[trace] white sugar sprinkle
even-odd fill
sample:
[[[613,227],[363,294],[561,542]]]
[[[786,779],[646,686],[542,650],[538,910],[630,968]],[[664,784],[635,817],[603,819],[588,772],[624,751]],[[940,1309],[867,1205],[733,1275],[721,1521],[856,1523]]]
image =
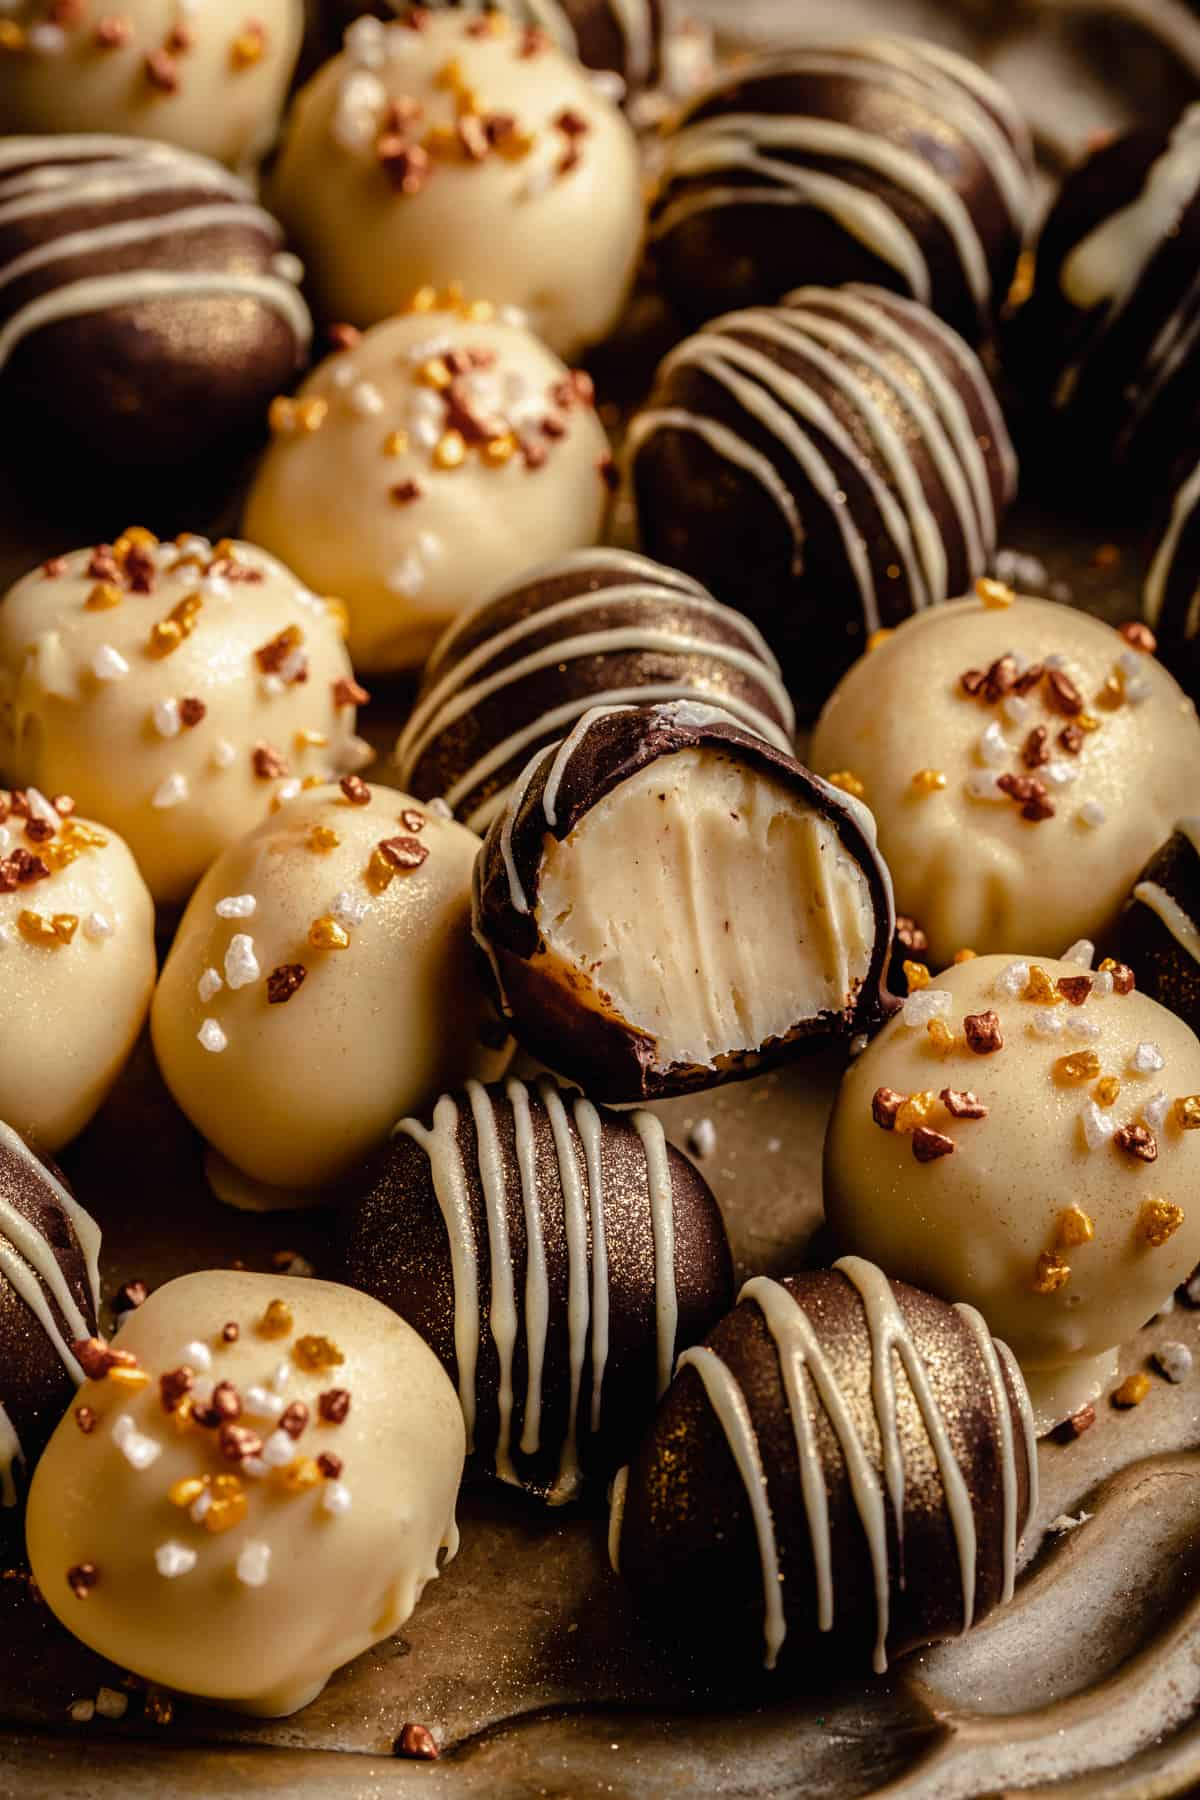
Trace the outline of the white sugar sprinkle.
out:
[[[390,592],[404,598],[417,594],[425,585],[425,568],[422,560],[415,551],[410,551],[395,564],[385,578],[385,585]]]
[[[248,918],[254,915],[257,907],[256,897],[251,894],[225,896],[215,904],[216,915],[224,919]]]
[[[290,1366],[285,1360],[277,1365],[270,1378],[271,1386],[277,1389],[285,1387],[288,1383],[290,1378]]]
[[[350,1510],[352,1498],[350,1489],[341,1481],[333,1481],[326,1484],[322,1493],[321,1506],[323,1511],[333,1516],[343,1516]]]
[[[1080,1116],[1082,1131],[1087,1148],[1091,1150],[1097,1149],[1112,1138],[1115,1128],[1112,1119],[1093,1102],[1089,1101],[1085,1106]]]
[[[1192,1372],[1194,1361],[1193,1353],[1187,1345],[1179,1341],[1172,1340],[1162,1344],[1153,1352],[1153,1360],[1167,1380],[1173,1383],[1180,1383]]]
[[[60,822],[60,816],[57,810],[37,787],[30,787],[25,790],[27,804],[31,815],[57,829]]]
[[[194,1523],[202,1523],[212,1504],[212,1496],[210,1490],[205,1488],[197,1497],[189,1509],[189,1516]]]
[[[443,797],[437,796],[427,804],[427,810],[430,815],[439,819],[448,821],[454,819],[453,810]]]
[[[230,989],[236,991],[257,981],[260,977],[261,971],[254,949],[253,938],[246,933],[235,933],[227,949],[224,961],[225,979]]]
[[[1113,977],[1110,971],[1100,970],[1095,974],[1092,998],[1107,998],[1112,995],[1114,986]]]
[[[281,782],[276,790],[276,799],[283,804],[297,798],[302,791],[303,785],[300,778],[292,777]]]
[[[1157,1134],[1164,1126],[1171,1102],[1170,1097],[1166,1092],[1160,1091],[1142,1104],[1142,1116],[1147,1126]]]
[[[123,678],[130,673],[130,665],[122,654],[109,644],[102,644],[96,649],[91,662],[92,672],[98,681],[109,682]]]
[[[1004,699],[1001,709],[1006,719],[1011,723],[1017,724],[1021,723],[1028,717],[1030,710],[1030,703],[1019,695],[1011,694]]]
[[[1099,828],[1106,820],[1107,814],[1104,808],[1099,802],[1093,800],[1085,802],[1079,809],[1077,816],[1080,822],[1088,828]]]
[[[212,761],[217,768],[223,770],[231,767],[237,756],[236,746],[227,739],[222,738],[217,740],[213,747],[212,754]]]
[[[703,1117],[695,1122],[688,1135],[688,1147],[698,1158],[703,1159],[711,1155],[716,1148],[717,1138],[716,1130],[711,1118]]]
[[[153,794],[151,803],[154,808],[160,810],[168,810],[177,806],[188,798],[189,786],[186,776],[179,772],[174,772],[166,777]]]
[[[989,768],[993,769],[1001,767],[1012,757],[1012,747],[997,722],[994,720],[988,724],[978,741],[977,750],[980,760]]]
[[[208,1004],[224,986],[223,978],[215,968],[211,967],[205,969],[197,983],[197,992],[202,1004]]]
[[[374,383],[364,380],[356,384],[348,393],[348,403],[357,414],[364,417],[376,416],[382,412],[385,404],[383,395],[380,390]]]
[[[204,1020],[197,1034],[198,1040],[205,1050],[215,1054],[222,1052],[227,1048],[228,1040],[226,1034],[217,1021],[211,1017]]]
[[[251,1385],[243,1392],[243,1409],[247,1416],[262,1418],[278,1418],[284,1410],[285,1403],[282,1397],[258,1385]]]
[[[207,1372],[212,1367],[212,1355],[207,1345],[201,1341],[195,1340],[185,1345],[181,1354],[181,1362],[198,1372]]]
[[[1101,1031],[1099,1024],[1086,1015],[1083,1009],[1072,1009],[1066,1019],[1065,1028],[1069,1035],[1081,1040],[1094,1041],[1100,1037]]]
[[[138,1431],[131,1416],[123,1413],[114,1422],[111,1436],[131,1467],[140,1472],[146,1470],[158,1459],[162,1452],[162,1445]]]
[[[27,47],[36,54],[56,56],[62,54],[67,44],[67,33],[62,27],[48,21],[40,21],[30,26],[26,35]]]
[[[1061,1010],[1041,1009],[1033,1013],[1029,1021],[1032,1032],[1038,1037],[1053,1038],[1063,1034],[1065,1023]]]
[[[281,677],[278,673],[272,672],[263,676],[260,683],[261,694],[265,698],[277,698],[285,692],[285,684]]]
[[[924,1029],[934,1018],[943,1018],[949,1014],[952,1004],[952,996],[948,990],[926,987],[909,994],[902,1005],[901,1022],[910,1029]]]
[[[14,935],[11,927],[0,925],[0,953],[10,947],[14,940]]]
[[[275,1431],[268,1436],[264,1443],[262,1451],[262,1460],[271,1468],[282,1468],[293,1460],[296,1454],[295,1440],[285,1431]]]
[[[1080,769],[1077,763],[1061,759],[1052,759],[1039,768],[1038,773],[1041,779],[1052,787],[1061,788],[1071,785],[1079,778]]]
[[[238,1580],[251,1588],[263,1586],[268,1579],[271,1554],[271,1546],[263,1541],[253,1540],[245,1545],[237,1559],[236,1570]]]
[[[92,942],[102,942],[113,935],[113,924],[106,915],[98,911],[93,911],[86,916],[83,925],[84,936]]]
[[[1136,1073],[1148,1073],[1157,1072],[1165,1067],[1165,1059],[1157,1043],[1150,1041],[1146,1041],[1138,1044],[1129,1061],[1129,1069]]]
[[[1063,954],[1062,960],[1089,970],[1093,967],[1095,952],[1095,945],[1091,940],[1079,939],[1072,944]]]
[[[173,1579],[188,1573],[195,1567],[198,1559],[196,1550],[169,1539],[155,1549],[155,1562],[159,1574],[168,1579]]]
[[[174,698],[166,698],[155,701],[152,711],[153,724],[156,731],[162,738],[169,739],[176,737],[181,729],[180,710],[178,700]]]
[[[994,984],[996,992],[1007,997],[1016,997],[1024,992],[1029,980],[1030,966],[1028,962],[1020,961],[1008,964],[998,975]]]
[[[1150,681],[1143,676],[1133,679],[1126,679],[1124,686],[1124,695],[1127,703],[1133,706],[1138,706],[1151,697],[1153,690]]]
[[[370,905],[366,900],[347,891],[337,893],[330,909],[330,915],[345,929],[350,930],[361,924],[370,911]]]
[[[259,1479],[264,1478],[271,1473],[269,1465],[260,1457],[244,1457],[241,1461],[239,1467],[244,1473]]]
[[[101,1686],[96,1694],[95,1707],[97,1715],[108,1720],[116,1720],[125,1716],[129,1702],[128,1695],[112,1687]]]

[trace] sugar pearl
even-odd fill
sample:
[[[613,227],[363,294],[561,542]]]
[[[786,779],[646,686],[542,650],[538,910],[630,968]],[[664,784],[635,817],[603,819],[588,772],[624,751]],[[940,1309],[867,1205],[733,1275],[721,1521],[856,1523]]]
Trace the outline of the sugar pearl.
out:
[[[159,1574],[168,1579],[173,1579],[190,1572],[195,1566],[198,1559],[196,1550],[170,1540],[158,1546],[155,1552],[155,1562]]]
[[[224,980],[215,968],[209,967],[202,974],[197,983],[198,996],[203,1004],[208,1004],[224,986]]]
[[[253,1539],[244,1546],[237,1560],[236,1571],[238,1580],[249,1587],[259,1587],[264,1585],[268,1579],[271,1554],[270,1544]]]
[[[217,916],[226,919],[252,917],[256,911],[257,903],[255,896],[250,893],[241,895],[227,896],[216,903],[215,909]]]
[[[952,997],[949,991],[933,988],[923,988],[909,995],[903,1004],[900,1015],[903,1024],[912,1030],[924,1029],[934,1018],[943,1018],[949,1014],[952,1004]]]
[[[345,1484],[339,1481],[326,1483],[321,1498],[322,1511],[334,1516],[344,1516],[351,1508],[351,1491]]]
[[[154,1440],[137,1431],[132,1416],[123,1413],[113,1422],[112,1437],[131,1467],[140,1472],[148,1468],[157,1461],[162,1452],[162,1446]]]
[[[225,1032],[215,1019],[208,1018],[202,1024],[197,1034],[198,1040],[205,1050],[215,1054],[222,1052],[227,1048],[228,1040]]]
[[[1115,1128],[1109,1117],[1093,1102],[1088,1102],[1080,1116],[1084,1138],[1088,1148],[1094,1150],[1111,1139]]]
[[[168,739],[176,737],[181,729],[179,702],[172,697],[156,701],[152,710],[154,728],[161,737]]]
[[[101,912],[95,911],[87,915],[83,923],[83,931],[86,938],[94,942],[102,942],[113,935],[113,925],[109,918]]]
[[[98,681],[109,682],[123,678],[130,673],[130,664],[112,645],[102,644],[94,653],[91,664],[92,672]]]
[[[189,785],[186,776],[179,772],[174,772],[166,777],[152,795],[152,806],[159,810],[168,810],[177,806],[187,799],[189,792]]]
[[[260,968],[254,949],[253,939],[246,933],[236,933],[232,938],[226,952],[224,964],[225,979],[231,990],[238,990],[255,982],[260,978]]]

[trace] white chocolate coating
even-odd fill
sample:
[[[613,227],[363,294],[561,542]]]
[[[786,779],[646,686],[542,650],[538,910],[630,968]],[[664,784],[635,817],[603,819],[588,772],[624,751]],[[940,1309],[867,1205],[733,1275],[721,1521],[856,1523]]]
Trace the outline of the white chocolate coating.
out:
[[[439,1094],[474,1075],[487,1082],[501,1075],[508,1055],[480,1042],[491,1016],[478,983],[470,933],[470,878],[478,841],[464,826],[434,816],[397,791],[373,786],[368,804],[355,805],[332,785],[302,794],[221,855],[200,883],[184,915],[156,991],[151,1026],[160,1068],[179,1105],[212,1146],[251,1181],[288,1191],[287,1201],[304,1204],[382,1142],[400,1116],[425,1111]],[[376,846],[388,839],[412,846],[416,867],[399,867],[383,889],[368,871]],[[269,1002],[267,980],[273,970],[298,965],[306,970],[301,984],[284,1002]],[[313,947],[309,929],[319,919],[333,921],[350,941],[342,949]],[[218,901],[253,897],[253,912],[217,914]],[[325,849],[313,844],[313,827],[336,833],[337,844]]]
[[[268,1717],[291,1713],[314,1698],[334,1670],[403,1624],[438,1567],[439,1548],[456,1544],[454,1509],[465,1449],[456,1393],[434,1355],[407,1323],[370,1297],[333,1283],[210,1270],[173,1280],[125,1317],[117,1341],[151,1377],[139,1391],[103,1378],[85,1384],[79,1399],[99,1416],[94,1431],[84,1436],[69,1413],[40,1461],[28,1504],[29,1555],[48,1605],[89,1647],[149,1679]],[[159,1376],[193,1366],[198,1400],[223,1381],[234,1384],[244,1404],[240,1423],[264,1442],[260,1468],[224,1458],[215,1432],[164,1410]],[[217,1532],[167,1493],[180,1480],[234,1475],[245,1498],[245,1517]],[[291,1491],[299,1465],[326,1453],[341,1459],[341,1472]],[[327,1339],[342,1360],[314,1370],[302,1362],[304,1337]],[[319,1417],[317,1397],[333,1388],[349,1391],[349,1411],[339,1424]],[[284,1301],[292,1328],[269,1337],[260,1328],[271,1301]],[[294,1439],[276,1423],[282,1407],[300,1401],[309,1419]],[[67,1570],[94,1563],[97,1582],[82,1600],[71,1591]],[[208,1351],[209,1368],[195,1368],[197,1345]],[[240,1328],[233,1344],[220,1335],[230,1321]]]
[[[361,18],[347,34],[347,47],[315,76],[295,101],[271,185],[272,203],[308,268],[316,308],[327,317],[367,326],[398,311],[417,287],[460,281],[469,294],[522,309],[532,330],[562,356],[572,356],[610,333],[628,297],[641,247],[644,208],[635,136],[616,106],[601,96],[581,65],[549,43],[527,54],[528,36],[499,13],[486,21],[451,9],[426,16],[421,31]],[[395,102],[420,109],[399,127],[388,114]],[[491,145],[487,122],[503,118],[505,135]],[[401,160],[384,167],[390,148]]]
[[[115,832],[70,819],[45,843],[28,842],[20,819],[12,816],[0,828],[0,872],[16,850],[58,861],[79,853],[46,876],[0,894],[0,1118],[51,1154],[79,1134],[106,1098],[132,1051],[148,1010],[156,974],[153,903],[130,850]]]
[[[77,19],[56,24],[48,0],[18,0],[10,18],[22,37],[18,47],[0,50],[0,133],[100,132],[164,140],[248,172],[261,160],[275,136],[302,37],[302,0],[205,0],[202,6],[183,0],[123,0],[111,7],[79,7]]]
[[[98,585],[94,550],[73,551],[58,575],[36,570],[17,583],[0,604],[0,769],[11,781],[74,795],[82,809],[123,833],[159,903],[180,904],[221,849],[263,819],[273,799],[304,778],[326,779],[358,766],[364,752],[354,734],[355,708],[338,702],[334,686],[353,677],[337,617],[272,557],[244,543],[215,549],[202,537],[152,547],[152,592],[134,591],[125,573],[109,584],[119,592],[119,605],[88,607]],[[201,597],[192,630],[164,655],[151,648],[152,629],[192,594]],[[288,631],[301,633],[293,657],[265,650]],[[264,744],[280,754],[283,772],[272,777],[258,771],[277,766],[254,755]],[[205,716],[187,724],[186,700],[201,701]]]
[[[280,556],[312,587],[341,596],[350,610],[349,648],[357,669],[370,672],[415,668],[443,628],[500,584],[538,561],[597,541],[606,508],[607,440],[598,419],[561,362],[522,328],[490,319],[474,319],[464,310],[413,313],[388,321],[321,364],[300,390],[299,404],[317,424],[278,431],[257,472],[245,509],[245,533]],[[442,467],[447,438],[456,454],[453,397],[461,393],[489,439],[467,445],[458,464]],[[432,366],[456,352],[477,362],[450,390],[429,385],[442,371]],[[547,418],[561,434],[550,438],[542,429]]]
[[[1030,967],[1042,968],[1051,984],[1090,975],[1079,963],[988,956],[948,969],[917,997],[955,1033],[952,1047],[941,1049],[909,1009],[892,1020],[847,1071],[832,1116],[824,1154],[827,1217],[839,1243],[879,1263],[894,1276],[975,1306],[1032,1377],[1043,1428],[1055,1422],[1055,1407],[1045,1399],[1057,1378],[1095,1362],[1139,1329],[1200,1258],[1200,1134],[1184,1129],[1174,1113],[1174,1100],[1200,1092],[1200,1043],[1182,1021],[1143,994],[1109,991],[1102,970],[1082,1005],[1028,997]],[[874,1123],[871,1103],[878,1089],[935,1096],[927,1127],[953,1142],[953,1150],[921,1162],[911,1132]],[[963,1019],[991,1011],[998,1016],[1004,1046],[987,1055],[968,1048]],[[1182,1210],[1162,1243],[1148,1242],[1142,1208],[1153,1199]],[[1114,1134],[1128,1126],[1144,1126],[1158,1150],[1150,1162],[1121,1147]],[[944,1091],[972,1092],[987,1109],[986,1117],[955,1116],[938,1096]],[[1043,1254],[1060,1259],[1070,1273],[1047,1284],[1038,1267]],[[1059,1066],[1068,1056],[1094,1056],[1094,1076]],[[1116,1077],[1120,1090],[1108,1106],[1096,1086],[1105,1077]],[[1083,1225],[1068,1209],[1085,1214],[1095,1235],[1079,1243]]]
[[[1112,926],[1138,872],[1194,801],[1200,779],[1200,731],[1194,706],[1156,660],[1137,652],[1111,627],[1073,608],[1023,597],[1004,609],[968,599],[915,616],[851,668],[828,703],[814,733],[809,761],[819,773],[849,772],[861,780],[894,881],[898,911],[915,917],[929,935],[932,966],[947,964],[959,948],[1058,952],[1079,938],[1101,939]],[[1055,657],[1082,697],[1083,717],[1098,720],[1075,754],[1064,750],[1058,736],[1073,720],[1052,703],[1046,678],[993,704],[964,692],[959,679],[968,670],[984,671],[1011,650],[1029,667]],[[1054,814],[1034,822],[995,783],[1008,776],[1042,779]],[[1030,767],[1023,754],[1031,733],[1046,730],[1046,761]],[[920,770],[945,776],[944,787],[928,791],[913,782]],[[1111,677],[1119,691],[1104,694]]]

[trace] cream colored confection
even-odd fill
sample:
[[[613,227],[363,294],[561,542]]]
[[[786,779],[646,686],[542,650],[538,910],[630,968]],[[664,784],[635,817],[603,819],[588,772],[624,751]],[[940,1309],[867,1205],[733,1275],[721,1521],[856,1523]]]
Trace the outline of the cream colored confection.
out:
[[[38,1466],[28,1503],[27,1534],[31,1564],[45,1603],[89,1648],[150,1680],[266,1717],[290,1714],[316,1697],[334,1670],[403,1625],[438,1568],[439,1550],[456,1548],[455,1505],[464,1457],[464,1428],[455,1390],[433,1353],[400,1317],[362,1293],[332,1283],[230,1271],[206,1271],[173,1280],[124,1318],[111,1356],[96,1340],[77,1407],[62,1420]],[[82,1408],[92,1415],[85,1432],[77,1421]]]
[[[370,755],[354,732],[356,689],[342,634],[345,616],[309,591],[273,557],[247,544],[190,537],[166,543],[136,529],[105,545],[54,559],[18,582],[0,604],[0,777],[74,795],[81,808],[123,833],[159,903],[181,904],[213,858],[305,780],[320,780],[359,767]]]
[[[246,504],[245,533],[283,558],[314,588],[339,594],[350,610],[350,655],[364,672],[418,667],[445,626],[503,582],[540,560],[596,542],[606,511],[609,446],[591,401],[591,386],[520,327],[479,316],[480,308],[454,303],[434,311],[418,310],[380,325],[322,363],[293,400],[280,399],[272,410],[274,439],[259,467]]]
[[[1037,599],[1015,599],[997,583],[983,583],[983,595],[921,613],[886,636],[847,673],[819,719],[809,755],[813,768],[862,794],[878,822],[880,847],[893,875],[898,909],[925,928],[934,964],[946,964],[960,947],[983,953],[1015,948],[1057,953],[1081,936],[1100,940],[1111,930],[1137,873],[1200,791],[1200,731],[1194,706],[1162,666],[1116,630],[1077,609]]]
[[[274,141],[304,28],[301,0],[121,0],[111,7],[61,0],[17,0],[0,21],[0,133],[113,133],[164,140],[250,173]]]
[[[116,833],[74,816],[70,800],[56,793],[57,807],[36,789],[14,794],[0,790],[0,1118],[50,1154],[79,1134],[103,1102],[132,1052],[149,1006],[156,975],[153,903],[128,847]]]
[[[1147,1321],[1200,1260],[1200,1043],[1178,1017],[1134,989],[1129,969],[1104,962],[1091,969],[1091,945],[1080,944],[1071,962],[989,955],[954,966],[911,995],[902,1010],[850,1067],[835,1104],[825,1148],[825,1197],[829,1223],[840,1246],[878,1261],[892,1276],[976,1307],[1023,1365],[1042,1431],[1096,1397],[1116,1369],[1116,1349]]]
[[[532,330],[561,355],[571,356],[609,334],[623,309],[639,258],[644,212],[636,139],[616,105],[601,95],[583,67],[536,32],[523,29],[499,13],[483,18],[451,9],[388,25],[366,16],[350,26],[342,53],[326,64],[296,98],[271,184],[271,202],[306,264],[316,307],[327,317],[366,327],[399,311],[416,288],[459,280],[469,292],[522,310]]]
[[[400,1116],[423,1113],[440,1093],[471,1077],[495,1080],[508,1060],[478,981],[470,930],[470,879],[479,840],[465,828],[401,794],[351,777],[288,802],[255,831],[224,851],[195,890],[163,970],[152,1010],[153,1039],[161,1071],[178,1104],[215,1150],[209,1173],[221,1197],[249,1206],[309,1204],[381,1142]]]

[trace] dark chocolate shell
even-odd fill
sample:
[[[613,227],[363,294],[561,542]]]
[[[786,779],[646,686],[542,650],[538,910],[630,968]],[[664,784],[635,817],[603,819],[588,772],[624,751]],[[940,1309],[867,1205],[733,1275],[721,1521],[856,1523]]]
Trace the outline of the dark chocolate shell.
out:
[[[1174,492],[1170,513],[1156,547],[1143,590],[1143,614],[1157,637],[1158,653],[1193,700],[1200,701],[1200,461],[1196,462]]]
[[[1200,816],[1181,820],[1170,838],[1154,855],[1141,874],[1122,913],[1119,938],[1121,959],[1133,969],[1139,988],[1182,1018],[1200,1036]]]
[[[292,381],[308,352],[311,323],[289,262],[281,263],[282,231],[244,183],[207,158],[152,140],[74,135],[9,138],[0,145],[0,389],[10,434],[63,458],[148,470],[196,462],[250,440],[264,428],[269,399]]]
[[[897,1005],[884,986],[895,921],[890,876],[875,846],[874,822],[865,807],[711,707],[675,701],[654,706],[597,708],[586,714],[565,741],[531,761],[489,832],[475,868],[472,928],[490,963],[503,1009],[526,1048],[600,1100],[621,1103],[695,1090],[756,1073],[802,1044],[817,1047],[877,1028]],[[611,838],[611,851],[589,847],[584,861],[585,833],[597,822]]]
[[[16,1506],[27,1477],[83,1378],[71,1345],[97,1333],[99,1228],[75,1199],[59,1170],[38,1156],[14,1130],[0,1122],[0,1530],[6,1509]]]
[[[760,625],[798,700],[822,700],[874,631],[897,624],[916,610],[962,595],[989,566],[1004,509],[1016,493],[1016,465],[1004,420],[981,364],[965,342],[927,310],[879,289],[797,289],[782,306],[731,313],[680,344],[662,362],[648,403],[631,424],[632,477],[642,541],[650,553],[701,578]]]
[[[444,798],[463,822],[482,833],[507,800],[514,783],[536,750],[557,742],[592,705],[682,698],[717,704],[779,749],[790,751],[794,716],[774,658],[754,625],[718,602],[694,579],[626,550],[599,548],[573,551],[527,574],[449,628],[429,659],[417,699],[396,751],[399,785],[419,799]]]
[[[557,1504],[574,1498],[588,1475],[607,1479],[632,1450],[669,1381],[677,1352],[697,1341],[731,1302],[732,1264],[718,1208],[705,1182],[689,1161],[666,1141],[660,1121],[648,1111],[616,1116],[544,1078],[531,1088],[515,1079],[488,1087],[475,1083],[438,1101],[430,1125],[405,1119],[348,1198],[340,1222],[343,1279],[393,1308],[430,1343],[459,1389],[474,1468]]]
[[[699,1347],[687,1353],[636,1458],[614,1483],[609,1552],[638,1600],[681,1636],[702,1625],[706,1641],[719,1640],[731,1667],[761,1659],[768,1668],[813,1650],[819,1633],[832,1632],[841,1651],[882,1671],[889,1656],[966,1630],[1011,1596],[1019,1541],[1036,1505],[1037,1467],[1032,1418],[1018,1365],[972,1308],[950,1306],[851,1256],[827,1271],[747,1282],[737,1306]]]
[[[1027,130],[1011,97],[977,66],[940,47],[911,39],[880,36],[855,43],[796,48],[735,66],[688,110],[666,139],[662,179],[651,217],[651,242],[663,286],[683,317],[694,323],[732,308],[774,302],[799,282],[867,282],[921,301],[972,339],[985,335],[1009,288],[1031,208],[1031,152]]]

